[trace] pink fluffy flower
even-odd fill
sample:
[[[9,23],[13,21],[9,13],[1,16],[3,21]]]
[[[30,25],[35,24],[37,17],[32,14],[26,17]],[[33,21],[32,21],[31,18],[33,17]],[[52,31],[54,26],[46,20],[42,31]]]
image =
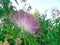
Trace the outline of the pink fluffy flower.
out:
[[[20,12],[16,14],[11,14],[11,16],[15,25],[20,28],[22,29],[20,30],[23,30],[27,32],[33,33],[37,33],[40,29],[40,25],[37,21],[37,20],[34,16],[29,13],[23,11],[21,12]]]

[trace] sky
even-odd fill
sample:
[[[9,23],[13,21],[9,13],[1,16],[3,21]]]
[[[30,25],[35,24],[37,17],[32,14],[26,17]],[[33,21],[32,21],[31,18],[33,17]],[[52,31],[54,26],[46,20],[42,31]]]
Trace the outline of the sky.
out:
[[[48,9],[55,8],[60,8],[60,0],[27,0],[27,2],[28,2],[33,6],[31,7],[35,9],[36,8],[41,12],[46,10],[46,9],[50,10]]]
[[[47,14],[49,15],[46,17],[51,18],[52,18],[50,14],[50,10],[54,8],[56,8],[60,9],[60,0],[27,0],[27,4],[29,4],[33,7],[32,8],[31,12],[33,13],[35,9],[39,10],[40,13],[45,12],[43,11],[49,10]],[[14,0],[10,0],[14,3],[12,5],[16,6],[17,10],[18,10],[22,8],[23,8],[24,3],[21,4],[21,0],[17,0],[19,4],[18,6]]]
[[[60,0],[27,0],[28,5],[30,2],[31,7],[32,5],[32,10],[38,9],[39,11],[43,11],[47,9],[56,8],[54,7],[59,8],[60,8]],[[20,3],[19,7],[19,9],[21,5],[20,0],[18,0],[19,5]],[[15,0],[12,0],[14,4],[12,4],[17,6],[14,1]]]

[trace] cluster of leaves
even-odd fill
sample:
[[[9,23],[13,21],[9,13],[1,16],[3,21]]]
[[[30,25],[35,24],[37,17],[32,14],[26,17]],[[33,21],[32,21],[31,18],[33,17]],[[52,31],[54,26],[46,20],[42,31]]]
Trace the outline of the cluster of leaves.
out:
[[[60,35],[59,35],[60,34],[60,17],[58,17],[57,19],[52,18],[52,19],[45,19],[46,18],[46,16],[47,15],[45,11],[45,14],[44,14],[41,16],[38,15],[38,20],[40,24],[42,26],[40,27],[40,32],[38,36],[38,41],[40,45],[60,45]],[[55,13],[56,15],[54,15],[54,16],[59,15]],[[36,13],[36,12],[35,12]],[[37,13],[38,14],[38,13]],[[53,15],[52,15],[53,16]],[[53,19],[54,19],[54,20]],[[52,21],[53,20],[53,21]]]
[[[41,45],[60,45],[59,37],[60,37],[59,35],[60,31],[60,29],[59,31],[60,25],[59,27],[60,23],[60,22],[56,23],[55,26],[52,22],[51,24],[51,20],[43,20],[45,21],[40,21],[41,27],[40,34],[40,38],[39,43],[40,41]],[[59,23],[59,24],[58,24],[58,23]]]

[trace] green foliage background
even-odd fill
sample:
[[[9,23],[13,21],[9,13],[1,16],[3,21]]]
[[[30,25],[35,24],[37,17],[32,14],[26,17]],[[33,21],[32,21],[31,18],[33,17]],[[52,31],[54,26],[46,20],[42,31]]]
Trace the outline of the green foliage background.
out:
[[[3,41],[4,42],[4,41],[8,41],[8,42],[10,45],[60,45],[60,18],[57,18],[56,20],[54,20],[54,23],[51,21],[51,19],[47,19],[47,20],[45,20],[45,16],[46,16],[46,14],[42,15],[43,18],[41,18],[41,16],[39,17],[39,14],[37,14],[38,12],[37,13],[35,12],[36,15],[37,15],[37,20],[38,20],[38,22],[40,23],[41,27],[40,27],[41,28],[39,34],[33,34],[33,35],[25,32],[24,33],[21,33],[21,30],[19,28],[14,27],[14,24],[9,20],[9,14],[13,12],[18,12],[13,10],[13,6],[8,7],[8,5],[10,3],[10,0],[2,0],[0,1],[0,4],[2,4],[3,5],[3,8],[0,8],[0,18],[2,20],[2,23],[0,24],[0,41]],[[16,41],[18,39],[18,41]],[[54,24],[55,24],[55,25]],[[14,28],[13,27],[14,27]]]

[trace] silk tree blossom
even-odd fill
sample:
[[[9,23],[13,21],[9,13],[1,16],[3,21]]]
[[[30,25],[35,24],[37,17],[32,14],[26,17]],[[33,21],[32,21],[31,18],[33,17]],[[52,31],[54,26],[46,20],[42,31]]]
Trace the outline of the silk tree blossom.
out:
[[[23,30],[27,32],[34,33],[35,33],[39,32],[40,28],[40,25],[35,17],[29,13],[22,11],[16,14],[11,14],[11,16],[15,25],[16,26],[20,28],[22,29],[20,30]]]

